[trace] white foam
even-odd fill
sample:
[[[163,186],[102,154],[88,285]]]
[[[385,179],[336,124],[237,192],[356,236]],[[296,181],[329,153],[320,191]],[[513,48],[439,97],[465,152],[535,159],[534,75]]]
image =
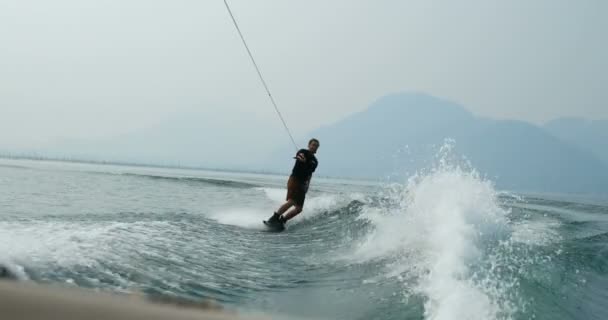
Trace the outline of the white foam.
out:
[[[0,267],[3,267],[7,269],[10,273],[10,274],[15,276],[20,280],[29,280],[29,278],[25,271],[24,267],[20,265],[13,262],[12,260],[5,257],[0,257]]]
[[[217,211],[212,213],[209,217],[223,224],[232,225],[245,228],[258,229],[263,229],[262,221],[268,219],[273,211],[267,210],[242,207],[244,208],[231,208]]]
[[[258,188],[256,189],[261,190],[265,193],[266,197],[276,203],[281,203],[285,201],[286,193],[286,189],[282,188]]]
[[[387,275],[416,279],[417,283],[414,290],[407,294],[419,294],[425,297],[425,318],[430,319],[496,319],[512,312],[506,293],[491,271],[475,270],[471,266],[479,265],[480,259],[493,259],[483,255],[484,243],[508,236],[506,216],[507,212],[498,206],[495,191],[491,183],[483,180],[472,170],[466,170],[443,163],[429,174],[413,176],[401,190],[392,188],[389,193],[392,206],[384,208],[366,208],[360,218],[369,220],[376,228],[356,249],[351,258],[360,261],[375,259],[390,259]],[[410,282],[406,287],[412,287]]]
[[[337,209],[347,205],[350,198],[347,196],[343,196],[335,194],[322,194],[317,196],[307,196],[302,213],[295,217],[293,222],[309,219],[317,215]]]
[[[319,214],[333,210],[335,210],[347,205],[351,200],[359,199],[363,196],[357,193],[342,195],[344,194],[330,194],[324,193],[316,195],[312,195],[309,192],[306,197],[303,212],[294,218],[290,223],[293,224],[313,217]],[[272,212],[285,202],[286,189],[274,188],[258,188],[264,192],[267,198],[273,201],[275,207],[269,211]]]
[[[273,211],[277,209],[283,202],[283,200],[275,201],[274,207],[261,208],[243,207],[238,207],[228,208],[216,211],[210,214],[209,217],[222,224],[232,225],[252,229],[263,229],[262,220],[268,219],[271,215]],[[303,212],[288,222],[292,225],[311,218],[319,214],[344,206],[348,203],[348,197],[342,197],[338,195],[325,194],[313,197],[307,197]],[[275,195],[280,191],[284,194],[284,191],[276,189],[264,188],[266,194]]]
[[[58,264],[65,267],[77,264],[90,265],[95,262],[90,255],[82,254],[95,250],[96,245],[93,239],[98,237],[101,231],[100,228],[93,228],[89,229],[77,228],[69,223],[56,223],[48,222],[42,223],[33,221],[27,224],[19,223],[11,223],[7,222],[0,224],[0,251],[4,252],[8,257],[14,260],[27,260],[45,263],[45,262]]]
[[[87,225],[81,223],[41,221],[25,221],[21,222],[0,222],[0,251],[5,259],[37,265],[51,264],[67,268],[74,266],[95,266],[100,261],[116,258],[116,250],[123,246],[116,246],[118,237],[123,239],[120,241],[132,241],[136,243],[145,243],[156,236],[149,228],[150,223],[160,224],[155,229],[163,230],[164,222],[128,223],[111,222]]]
[[[561,240],[558,229],[561,225],[560,221],[549,219],[539,220],[531,221],[527,220],[516,223],[513,227],[512,241],[519,242],[529,245],[540,246],[545,246],[558,241]]]

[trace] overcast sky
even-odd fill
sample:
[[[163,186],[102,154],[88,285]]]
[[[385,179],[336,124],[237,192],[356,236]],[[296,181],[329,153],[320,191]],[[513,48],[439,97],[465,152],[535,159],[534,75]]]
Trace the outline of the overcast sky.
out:
[[[231,7],[285,118],[297,135],[363,109],[380,96],[397,91],[419,91],[458,102],[475,114],[500,119],[518,119],[538,123],[562,116],[580,116],[593,119],[608,118],[608,1],[521,0],[499,1],[478,0],[444,1],[422,0],[320,0],[298,1],[276,0],[230,0]],[[95,0],[0,0],[0,147],[31,146],[63,138],[84,139],[112,136],[147,127],[180,113],[201,110],[229,118],[236,115],[257,116],[274,124],[278,121],[221,0]]]

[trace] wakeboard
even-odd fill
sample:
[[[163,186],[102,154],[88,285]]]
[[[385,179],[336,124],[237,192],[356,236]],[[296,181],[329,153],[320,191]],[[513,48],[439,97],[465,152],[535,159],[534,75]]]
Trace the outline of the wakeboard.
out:
[[[263,222],[269,231],[276,232],[280,232],[285,230],[285,228],[284,224],[278,223],[272,223],[265,220]]]

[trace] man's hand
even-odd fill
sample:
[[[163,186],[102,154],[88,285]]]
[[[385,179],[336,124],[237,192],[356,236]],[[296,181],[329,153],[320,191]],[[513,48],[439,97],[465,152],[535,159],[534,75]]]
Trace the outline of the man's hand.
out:
[[[301,162],[306,162],[306,158],[303,153],[298,153],[296,157],[297,160]]]

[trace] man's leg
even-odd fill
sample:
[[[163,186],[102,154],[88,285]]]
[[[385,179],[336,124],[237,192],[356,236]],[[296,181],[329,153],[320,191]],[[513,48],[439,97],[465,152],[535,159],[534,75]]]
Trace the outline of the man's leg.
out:
[[[301,212],[303,207],[303,203],[305,198],[306,190],[301,187],[303,186],[296,181],[291,176],[288,182],[288,190],[286,198],[287,202],[280,207],[273,215],[268,221],[272,223],[277,222],[283,224],[288,220],[292,218]],[[289,209],[292,205],[294,207],[290,210]],[[285,212],[288,210],[289,210],[286,214]]]
[[[278,222],[280,222],[284,223],[296,216],[300,213],[302,212],[305,200],[306,194],[306,189],[302,188],[300,188],[296,190],[293,195],[293,199],[292,199],[294,204],[293,208],[286,213],[282,215]]]
[[[277,211],[273,213],[273,216],[268,219],[268,222],[273,223],[279,222],[281,215],[294,205],[295,203],[293,199],[288,199]]]
[[[290,176],[287,183],[287,188],[286,201],[274,214],[273,218],[277,219],[291,207],[295,204],[296,204],[294,197],[297,193],[297,185],[294,180],[294,178]]]
[[[298,215],[298,214],[302,212],[303,208],[299,205],[295,205],[292,209],[283,216],[284,220],[287,221]]]
[[[291,199],[287,200],[276,212],[278,215],[282,215],[284,213],[291,207],[294,205],[294,201]]]

